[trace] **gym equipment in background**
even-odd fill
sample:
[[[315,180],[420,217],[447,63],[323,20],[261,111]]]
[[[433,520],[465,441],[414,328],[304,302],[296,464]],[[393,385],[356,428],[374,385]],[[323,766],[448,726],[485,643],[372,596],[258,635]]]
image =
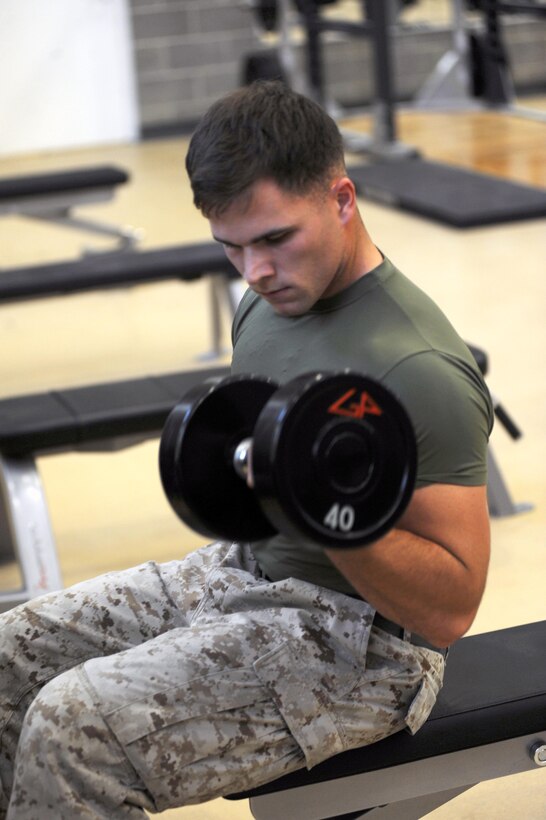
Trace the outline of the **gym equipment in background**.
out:
[[[113,198],[115,187],[128,182],[129,176],[125,170],[111,166],[94,166],[30,175],[0,178],[0,217],[16,215],[49,222],[66,227],[115,238],[117,241],[116,250],[127,250],[135,247],[141,236],[141,232],[130,227],[115,226],[73,215],[73,209],[82,205],[104,202]]]
[[[417,93],[414,102],[417,109],[484,109],[546,122],[546,113],[537,108],[522,106],[517,100],[508,51],[505,44],[503,17],[518,15],[539,20],[546,20],[546,4],[540,0],[518,0],[514,3],[501,0],[451,0],[452,18],[452,46],[442,56]],[[473,13],[472,18],[467,17],[466,10]]]
[[[349,175],[355,184],[358,194],[368,200],[403,210],[458,229],[472,228],[509,222],[546,217],[546,190],[501,179],[492,175],[472,171],[441,163],[418,159],[395,162],[382,162],[349,167]]]
[[[372,137],[341,128],[347,151],[368,155],[366,164],[350,166],[349,171],[359,194],[372,201],[391,207],[395,207],[458,228],[469,228],[543,217],[546,213],[546,191],[455,166],[427,161],[415,149],[400,142],[397,137],[395,102],[396,97],[392,75],[390,27],[395,7],[392,0],[362,0],[363,21],[359,22],[326,18],[320,13],[324,4],[314,0],[294,0],[306,35],[306,70],[304,79],[294,69],[294,58],[290,54],[290,37],[285,33],[280,40],[278,60],[288,83],[327,107],[321,37],[324,32],[333,31],[352,36],[369,38],[372,44],[375,97],[373,104],[373,132]],[[488,42],[493,53],[499,53],[498,12],[505,4],[491,0],[480,0],[488,9]],[[459,29],[455,35],[458,50],[448,61],[448,74],[456,74],[467,54],[465,34]],[[278,0],[278,26],[288,28],[288,7],[291,0]],[[460,1],[455,7],[455,24],[463,26]],[[539,9],[539,4],[522,2],[519,7],[531,5]],[[429,100],[434,92],[429,88]]]
[[[80,259],[6,270],[0,273],[0,304],[9,302],[73,294],[93,290],[134,286],[141,284],[151,284],[167,280],[178,280],[192,282],[206,275],[209,284],[212,342],[211,349],[202,355],[202,359],[215,359],[228,352],[223,343],[222,317],[225,308],[231,322],[241,295],[241,277],[228,259],[221,245],[211,241],[154,249],[106,254],[96,254]]]

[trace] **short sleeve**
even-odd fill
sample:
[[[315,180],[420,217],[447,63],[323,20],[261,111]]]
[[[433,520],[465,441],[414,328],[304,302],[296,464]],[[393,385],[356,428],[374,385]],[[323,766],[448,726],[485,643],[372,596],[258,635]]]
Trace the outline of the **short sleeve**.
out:
[[[473,486],[485,484],[487,480],[487,446],[493,422],[493,410],[490,396],[481,374],[466,362],[434,351],[425,351],[404,359],[384,377],[384,381],[405,407],[413,424],[416,435],[418,452],[417,488],[434,483],[446,483]]]

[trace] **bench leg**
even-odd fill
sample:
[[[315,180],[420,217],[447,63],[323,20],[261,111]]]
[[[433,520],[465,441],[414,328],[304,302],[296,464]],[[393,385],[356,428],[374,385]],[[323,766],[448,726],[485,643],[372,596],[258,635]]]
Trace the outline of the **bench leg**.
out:
[[[210,274],[209,279],[209,287],[211,318],[212,346],[211,350],[199,356],[199,360],[205,361],[220,358],[226,355],[231,351],[223,345],[223,334],[222,315],[224,308],[227,312],[230,325],[234,317],[236,309],[245,289],[244,284],[241,288],[242,280],[232,279],[223,274]]]
[[[474,786],[466,785],[430,794],[421,795],[381,806],[324,818],[322,820],[420,820],[428,814]],[[257,820],[264,817],[260,811],[258,802],[254,803],[254,798],[249,801],[251,814]],[[279,820],[282,815],[279,812]]]
[[[328,818],[328,820],[375,820],[420,820],[436,809],[442,806],[473,786],[464,786],[429,795],[424,795],[414,798],[348,815],[342,815],[335,818]]]
[[[0,537],[0,559],[4,562],[11,559],[17,562],[22,578],[22,586],[18,589],[0,589],[0,612],[46,592],[62,588],[62,582],[54,538],[42,483],[33,457],[15,458],[0,456],[0,515],[4,521]]]
[[[46,213],[34,214],[26,213],[27,216],[39,220],[53,223],[65,227],[109,237],[117,239],[116,251],[126,251],[135,249],[138,243],[142,238],[142,231],[128,226],[119,227],[94,220],[75,217],[68,208]],[[89,249],[85,249],[85,254],[103,253],[108,251],[96,251]]]
[[[110,201],[113,197],[113,188],[108,187],[66,192],[54,192],[25,199],[13,200],[6,204],[0,204],[0,215],[11,214],[60,225],[69,228],[114,238],[118,241],[114,251],[124,251],[133,250],[143,235],[142,231],[129,226],[118,226],[92,219],[75,216],[73,209],[83,206]],[[89,253],[107,253],[113,250],[90,250]]]
[[[531,510],[533,506],[532,504],[523,502],[518,504],[514,503],[502,475],[492,451],[491,446],[488,447],[488,501],[490,513],[493,517],[501,517],[508,516]]]
[[[395,820],[415,820],[422,817],[427,807],[429,812],[480,782],[536,769],[537,764],[532,750],[544,731],[538,727],[546,724],[546,716],[541,713],[536,715],[538,731],[528,734],[447,753],[398,764],[386,768],[349,775],[345,777],[304,784],[281,791],[250,797],[250,810],[255,820],[278,820],[296,817],[300,820],[324,820],[344,818],[343,810],[348,816]]]

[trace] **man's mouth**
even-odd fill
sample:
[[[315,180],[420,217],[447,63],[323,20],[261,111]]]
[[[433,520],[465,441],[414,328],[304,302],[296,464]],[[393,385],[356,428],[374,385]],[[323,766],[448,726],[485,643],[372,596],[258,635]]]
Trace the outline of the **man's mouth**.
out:
[[[266,298],[271,298],[276,296],[288,290],[288,287],[283,287],[272,289],[268,291],[260,291],[258,294]]]

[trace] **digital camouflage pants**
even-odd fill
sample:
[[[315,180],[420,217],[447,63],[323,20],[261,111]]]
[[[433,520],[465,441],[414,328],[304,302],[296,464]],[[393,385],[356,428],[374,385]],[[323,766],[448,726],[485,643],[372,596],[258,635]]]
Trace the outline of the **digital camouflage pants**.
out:
[[[375,611],[363,601],[293,579],[273,583],[263,578],[247,546],[220,543],[195,551],[183,560],[159,565],[151,562],[123,572],[115,572],[29,602],[0,616],[0,817],[12,820],[74,820],[78,818],[143,818],[143,809],[154,812],[207,800],[253,787],[352,747],[370,743],[406,727],[414,733],[427,718],[441,684],[444,663],[441,654],[411,645],[371,626]]]

